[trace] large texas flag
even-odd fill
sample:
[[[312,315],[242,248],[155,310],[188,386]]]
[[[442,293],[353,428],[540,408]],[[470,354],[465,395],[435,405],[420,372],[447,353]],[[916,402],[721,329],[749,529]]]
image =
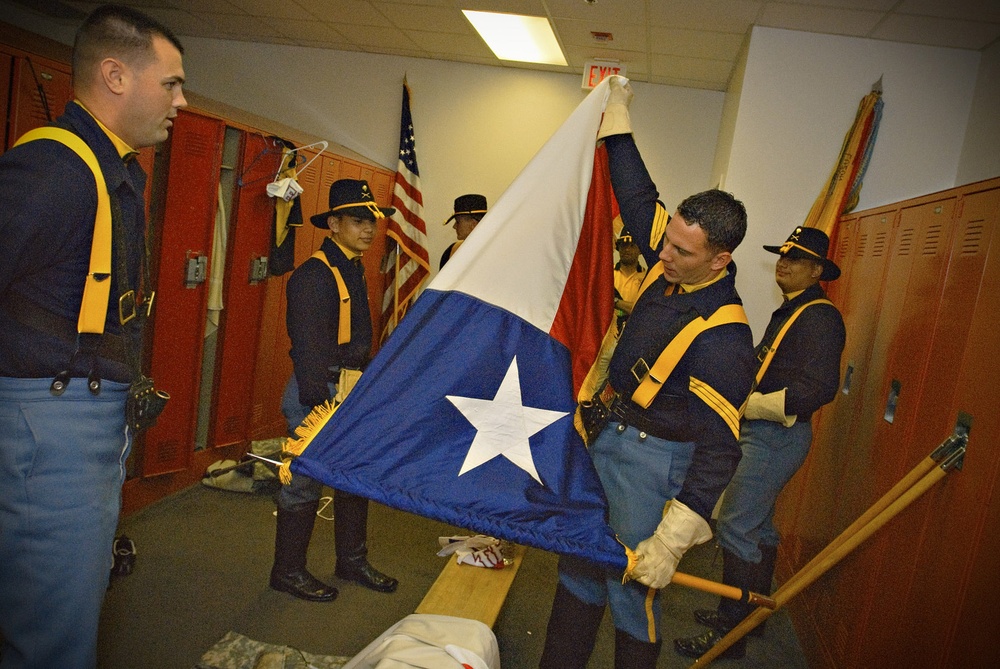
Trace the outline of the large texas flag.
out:
[[[593,361],[612,316],[613,262],[612,201],[603,146],[595,151],[595,140],[608,92],[607,81],[594,89],[530,162],[422,294],[366,370],[353,391],[292,464],[292,471],[394,507],[481,533],[564,554],[580,556],[616,568],[626,567],[626,553],[607,524],[607,502],[585,446],[573,426],[576,392]]]

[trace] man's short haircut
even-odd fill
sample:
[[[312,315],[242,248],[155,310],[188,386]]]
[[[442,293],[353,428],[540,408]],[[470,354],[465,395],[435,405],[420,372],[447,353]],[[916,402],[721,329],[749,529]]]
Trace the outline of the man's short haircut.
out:
[[[153,59],[152,41],[157,36],[167,39],[183,55],[183,47],[171,30],[149,16],[131,8],[115,5],[102,5],[89,15],[76,33],[72,59],[74,78],[85,78],[103,58],[114,57],[140,69]]]
[[[678,208],[679,213],[687,223],[699,225],[706,233],[708,246],[715,252],[734,251],[746,236],[747,216],[744,205],[731,194],[717,189],[713,189],[692,195],[685,199]]]

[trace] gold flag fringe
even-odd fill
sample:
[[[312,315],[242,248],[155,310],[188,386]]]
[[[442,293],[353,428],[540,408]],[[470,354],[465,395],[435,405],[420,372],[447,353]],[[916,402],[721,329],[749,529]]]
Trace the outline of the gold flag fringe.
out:
[[[621,544],[625,551],[627,559],[627,566],[622,578],[622,584],[625,584],[632,579],[631,572],[639,562],[640,558],[636,553],[620,540],[616,533],[615,538],[618,543]]]
[[[284,486],[290,484],[292,477],[290,466],[292,459],[302,454],[306,448],[334,414],[338,406],[328,400],[324,404],[316,406],[305,418],[299,426],[295,428],[295,438],[289,437],[282,444],[282,464],[279,469],[279,479]]]

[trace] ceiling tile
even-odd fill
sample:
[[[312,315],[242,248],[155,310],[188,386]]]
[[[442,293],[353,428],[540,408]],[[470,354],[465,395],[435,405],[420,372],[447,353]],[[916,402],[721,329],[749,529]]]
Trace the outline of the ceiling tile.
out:
[[[479,58],[497,60],[491,50],[477,35],[459,35],[436,32],[416,31],[407,30],[406,33],[413,43],[426,52],[431,53],[459,55],[467,55]]]
[[[361,0],[299,0],[303,7],[318,18],[335,24],[342,23],[357,25],[384,26],[391,26],[391,22],[369,2]]]
[[[379,3],[379,10],[394,24],[398,27],[407,30],[416,30],[445,33],[466,34],[474,33],[474,29],[459,9],[452,7],[436,7],[420,6],[390,3]]]
[[[995,0],[903,0],[893,10],[900,14],[910,14],[1000,23],[1000,4]]]
[[[827,33],[854,36],[867,36],[884,16],[883,12],[778,3],[767,3],[758,21],[758,25],[811,32]]]
[[[651,58],[651,76],[667,76],[691,79],[701,81],[728,81],[730,75],[734,65],[728,61],[653,54]]]
[[[1000,24],[946,19],[932,19],[927,17],[900,15],[891,15],[871,33],[871,37],[902,42],[978,50],[994,42],[1000,35]]]
[[[627,49],[639,51],[645,50],[646,36],[646,27],[639,24],[616,24],[566,19],[556,19],[554,23],[562,44],[566,46],[589,47],[597,49]],[[594,39],[592,32],[611,33],[613,40],[605,42]]]
[[[735,60],[744,41],[746,35],[739,33],[724,33],[704,31],[662,28],[658,32],[659,38],[652,42],[652,53],[731,61]]]
[[[643,21],[647,4],[652,4],[644,0],[599,0],[593,4],[589,4],[581,0],[545,0],[551,16],[558,18],[567,18],[614,23],[619,23],[624,20]]]
[[[649,21],[652,26],[663,27],[736,33],[744,33],[749,30],[764,3],[752,0],[660,0],[649,4]],[[657,39],[655,29],[653,39]]]
[[[283,19],[274,23],[277,30],[283,35],[291,39],[331,44],[348,42],[348,40],[330,25],[314,19],[310,20],[292,19]]]

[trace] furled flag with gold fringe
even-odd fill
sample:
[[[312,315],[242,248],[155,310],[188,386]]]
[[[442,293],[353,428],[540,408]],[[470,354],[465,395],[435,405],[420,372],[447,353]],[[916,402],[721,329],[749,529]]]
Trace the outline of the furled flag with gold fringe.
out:
[[[849,212],[857,205],[864,176],[871,158],[883,109],[881,77],[872,87],[872,91],[861,100],[852,126],[846,136],[836,165],[803,224],[804,227],[818,228],[833,238],[835,224],[843,214]]]
[[[413,125],[410,106],[410,90],[404,77],[399,140],[399,154],[392,195],[392,205],[396,210],[387,224],[387,250],[382,269],[385,276],[380,342],[384,342],[388,335],[397,325],[412,303],[430,272],[426,225],[423,219],[423,204]]]
[[[476,532],[625,569],[628,555],[607,523],[607,501],[589,455],[573,423],[577,391],[595,358],[612,317],[613,269],[612,198],[604,148],[595,149],[595,139],[608,93],[607,81],[593,90],[511,184],[464,243],[463,249],[442,268],[362,375],[355,389],[329,418],[314,421],[312,434],[297,446],[306,448],[291,464],[291,471],[321,480],[332,487]]]

